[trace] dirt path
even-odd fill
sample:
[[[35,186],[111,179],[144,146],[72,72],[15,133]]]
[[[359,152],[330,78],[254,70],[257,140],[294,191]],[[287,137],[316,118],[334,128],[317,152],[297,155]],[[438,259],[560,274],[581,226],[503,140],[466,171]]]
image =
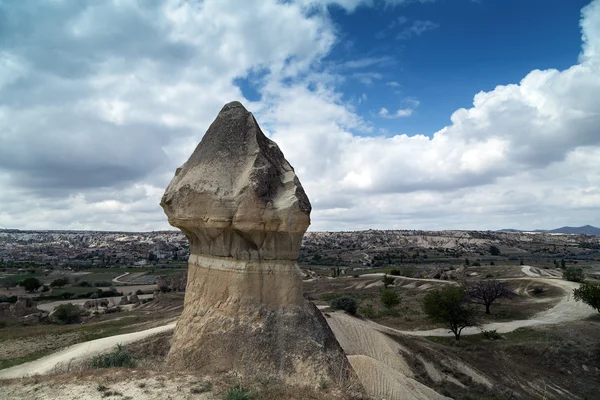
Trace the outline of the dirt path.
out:
[[[18,378],[20,377],[47,373],[57,369],[67,367],[70,363],[93,357],[98,354],[109,351],[114,348],[117,344],[126,344],[134,342],[155,334],[171,330],[175,328],[175,323],[171,323],[163,326],[136,332],[108,337],[81,343],[68,347],[60,351],[41,358],[37,360],[26,363],[10,368],[0,370],[0,379]]]
[[[561,323],[566,322],[580,320],[596,314],[594,309],[583,303],[575,301],[572,295],[572,290],[581,284],[578,283],[549,278],[533,278],[532,280],[559,287],[565,291],[564,297],[553,307],[547,310],[534,315],[531,319],[489,323],[479,327],[474,327],[466,328],[462,331],[462,335],[471,335],[480,333],[483,330],[497,330],[498,333],[507,333],[523,327]],[[373,326],[380,331],[392,333],[398,333],[417,336],[453,336],[453,334],[444,328],[416,331],[404,331],[391,328],[369,321]]]
[[[127,282],[123,282],[119,281],[119,279],[124,277],[130,274],[131,273],[127,272],[123,274],[116,277],[112,279],[113,282],[120,283],[125,283]]]

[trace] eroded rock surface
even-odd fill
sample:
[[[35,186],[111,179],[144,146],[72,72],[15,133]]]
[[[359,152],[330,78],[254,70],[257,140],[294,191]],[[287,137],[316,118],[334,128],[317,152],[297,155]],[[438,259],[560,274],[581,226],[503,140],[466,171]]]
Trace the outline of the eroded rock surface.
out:
[[[253,116],[238,101],[225,105],[187,162],[177,170],[160,203],[172,224],[184,232],[190,243],[189,267],[184,310],[176,327],[168,360],[176,366],[214,372],[234,370],[245,375],[277,376],[289,382],[315,385],[322,379],[343,383],[354,376],[348,361],[325,320],[316,308],[303,299],[302,278],[296,262],[302,237],[310,223],[311,205],[294,171],[276,144],[264,135]]]

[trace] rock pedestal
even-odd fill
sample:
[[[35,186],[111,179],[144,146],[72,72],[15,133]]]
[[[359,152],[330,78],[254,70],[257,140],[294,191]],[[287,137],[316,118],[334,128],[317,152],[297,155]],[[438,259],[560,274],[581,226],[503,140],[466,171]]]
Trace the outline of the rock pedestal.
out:
[[[209,373],[234,370],[243,375],[276,376],[289,382],[315,385],[322,379],[339,382],[349,379],[353,374],[346,357],[320,312],[303,298],[302,277],[296,262],[303,235],[310,223],[311,205],[294,171],[276,144],[264,135],[253,116],[237,101],[224,106],[187,162],[177,170],[162,199],[161,204],[171,224],[184,232],[190,243],[189,267],[184,309],[175,330],[168,362],[178,367],[199,369]]]

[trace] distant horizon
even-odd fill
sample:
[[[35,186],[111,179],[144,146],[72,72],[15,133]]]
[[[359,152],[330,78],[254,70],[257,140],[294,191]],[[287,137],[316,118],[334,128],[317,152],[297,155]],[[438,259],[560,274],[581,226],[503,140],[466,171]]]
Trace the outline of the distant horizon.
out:
[[[428,231],[433,232],[456,231],[464,231],[497,232],[513,230],[514,231],[524,232],[541,233],[559,229],[570,228],[584,228],[588,227],[600,230],[600,228],[589,224],[579,226],[573,226],[567,225],[555,228],[546,229],[538,228],[530,230],[524,229],[503,228],[501,229],[399,229],[386,229],[372,228],[353,230],[338,230],[316,231],[308,229],[307,233],[311,232],[315,233],[326,232],[349,232],[378,231]],[[0,231],[41,232],[87,232],[110,233],[143,233],[166,232],[176,232],[183,233],[178,228],[142,231],[112,230],[75,229],[30,229],[8,228],[0,227]]]

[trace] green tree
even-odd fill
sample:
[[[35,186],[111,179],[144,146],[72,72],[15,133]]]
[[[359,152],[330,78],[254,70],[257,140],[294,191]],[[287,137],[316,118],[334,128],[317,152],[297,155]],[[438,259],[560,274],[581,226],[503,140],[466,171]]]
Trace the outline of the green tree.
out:
[[[580,301],[590,306],[599,312],[600,312],[600,285],[597,285],[585,283],[580,286],[580,287],[573,290],[574,299],[577,301]]]
[[[468,266],[470,265],[470,261],[467,257],[465,260],[465,265]]]
[[[69,282],[70,281],[66,278],[60,278],[53,280],[50,285],[52,287],[56,287],[60,288],[68,284]]]
[[[491,245],[489,249],[491,255],[495,256],[499,256],[501,254],[500,250],[497,246],[493,245]]]
[[[38,288],[42,286],[42,283],[36,278],[30,277],[20,282],[20,285],[25,288],[26,291],[31,293],[36,291]]]
[[[398,293],[392,290],[383,290],[380,295],[381,301],[384,306],[389,309],[391,309],[400,304],[400,298],[398,294]]]
[[[568,267],[570,268],[566,268],[563,272],[563,279],[570,281],[577,282],[583,282],[585,277],[582,268]]]
[[[562,269],[566,269],[566,263],[564,259],[565,258],[561,259],[561,261],[560,265]]]
[[[467,291],[463,288],[455,286],[449,286],[444,288],[430,291],[425,297],[423,301],[423,309],[428,318],[433,322],[443,324],[454,334],[457,341],[459,340],[463,329],[477,324],[477,312],[473,306],[469,304],[468,295]]]

